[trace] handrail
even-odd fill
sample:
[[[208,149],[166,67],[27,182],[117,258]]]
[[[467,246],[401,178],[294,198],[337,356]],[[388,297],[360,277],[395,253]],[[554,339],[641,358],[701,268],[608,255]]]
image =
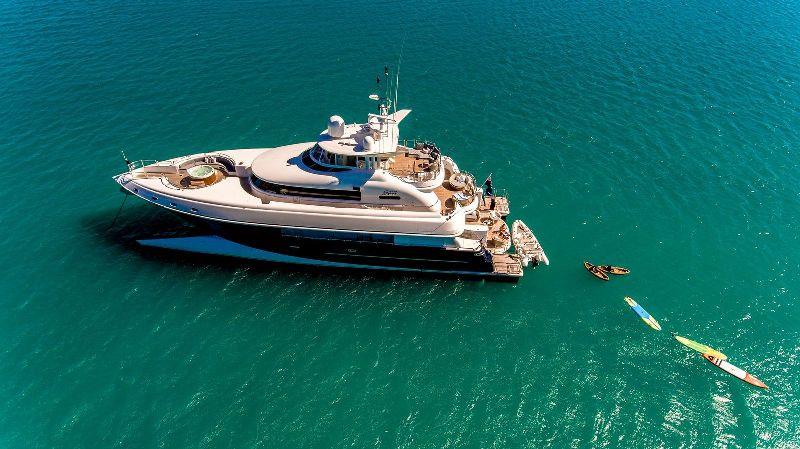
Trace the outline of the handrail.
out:
[[[414,139],[403,139],[402,142],[403,142],[402,146],[409,148],[414,148],[418,143],[423,144],[428,144],[433,145],[435,146],[434,142],[431,141],[426,139],[416,138],[412,138]],[[410,141],[412,145],[410,147],[407,145]]]
[[[129,173],[137,169],[142,168],[153,163],[159,162],[156,160],[151,160],[141,159],[143,160],[131,161],[133,162],[128,162],[127,167],[128,165],[128,173]]]

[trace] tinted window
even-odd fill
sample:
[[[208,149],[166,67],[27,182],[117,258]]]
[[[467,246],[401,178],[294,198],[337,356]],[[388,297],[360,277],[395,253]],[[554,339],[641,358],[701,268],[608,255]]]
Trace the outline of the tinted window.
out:
[[[284,236],[317,239],[344,240],[357,241],[394,243],[394,236],[383,234],[370,234],[350,232],[305,229],[282,228],[280,233]]]
[[[313,158],[311,154],[314,149],[306,151],[302,154],[301,159],[304,165],[313,170],[319,171],[334,172],[339,172],[349,170],[349,168],[343,167],[331,167],[323,165],[319,163]]]
[[[263,191],[283,195],[318,198],[335,199],[356,200],[360,201],[361,197],[361,193],[359,189],[347,190],[319,189],[284,185],[268,182],[252,175],[251,178],[252,185]]]

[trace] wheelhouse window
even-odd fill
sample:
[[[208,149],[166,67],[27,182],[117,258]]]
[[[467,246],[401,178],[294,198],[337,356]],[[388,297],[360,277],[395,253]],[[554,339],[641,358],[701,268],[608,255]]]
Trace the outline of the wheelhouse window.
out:
[[[331,166],[332,165],[337,165],[334,157],[317,146],[303,153],[301,157],[303,164],[315,171],[337,172],[346,171],[351,168]]]
[[[262,180],[255,175],[251,175],[251,182],[254,187],[265,192],[282,195],[326,199],[350,200],[361,201],[361,191],[356,186],[351,190],[322,189],[292,186],[278,184]]]
[[[325,150],[318,145],[315,145],[301,155],[302,162],[308,167],[318,171],[337,172],[349,170],[353,168],[372,169],[386,168],[390,161],[392,154],[372,155],[346,155],[330,153]]]

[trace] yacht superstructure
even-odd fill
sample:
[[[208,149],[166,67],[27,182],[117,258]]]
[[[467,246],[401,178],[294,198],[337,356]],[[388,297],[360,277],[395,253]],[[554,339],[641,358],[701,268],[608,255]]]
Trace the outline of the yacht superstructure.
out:
[[[507,198],[487,195],[470,174],[461,170],[431,142],[400,141],[398,126],[411,110],[396,110],[390,114],[391,100],[370,96],[379,102],[378,112],[368,115],[366,123],[348,124],[339,116],[330,117],[327,128],[313,141],[274,148],[244,149],[196,154],[158,162],[128,162],[128,170],[114,178],[124,190],[154,204],[209,225],[208,236],[139,240],[142,245],[261,260],[335,267],[418,271],[513,279],[521,278],[524,266],[548,261],[537,241],[528,239],[525,252],[510,254],[511,236],[504,218],[509,212]]]

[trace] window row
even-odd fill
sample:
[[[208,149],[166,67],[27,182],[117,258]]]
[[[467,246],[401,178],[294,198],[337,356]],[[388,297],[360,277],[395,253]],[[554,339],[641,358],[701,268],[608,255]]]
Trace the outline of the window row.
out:
[[[263,180],[252,174],[251,179],[252,185],[261,190],[266,192],[283,195],[316,198],[350,200],[360,201],[361,197],[361,192],[356,186],[351,190],[322,189],[282,185]]]

